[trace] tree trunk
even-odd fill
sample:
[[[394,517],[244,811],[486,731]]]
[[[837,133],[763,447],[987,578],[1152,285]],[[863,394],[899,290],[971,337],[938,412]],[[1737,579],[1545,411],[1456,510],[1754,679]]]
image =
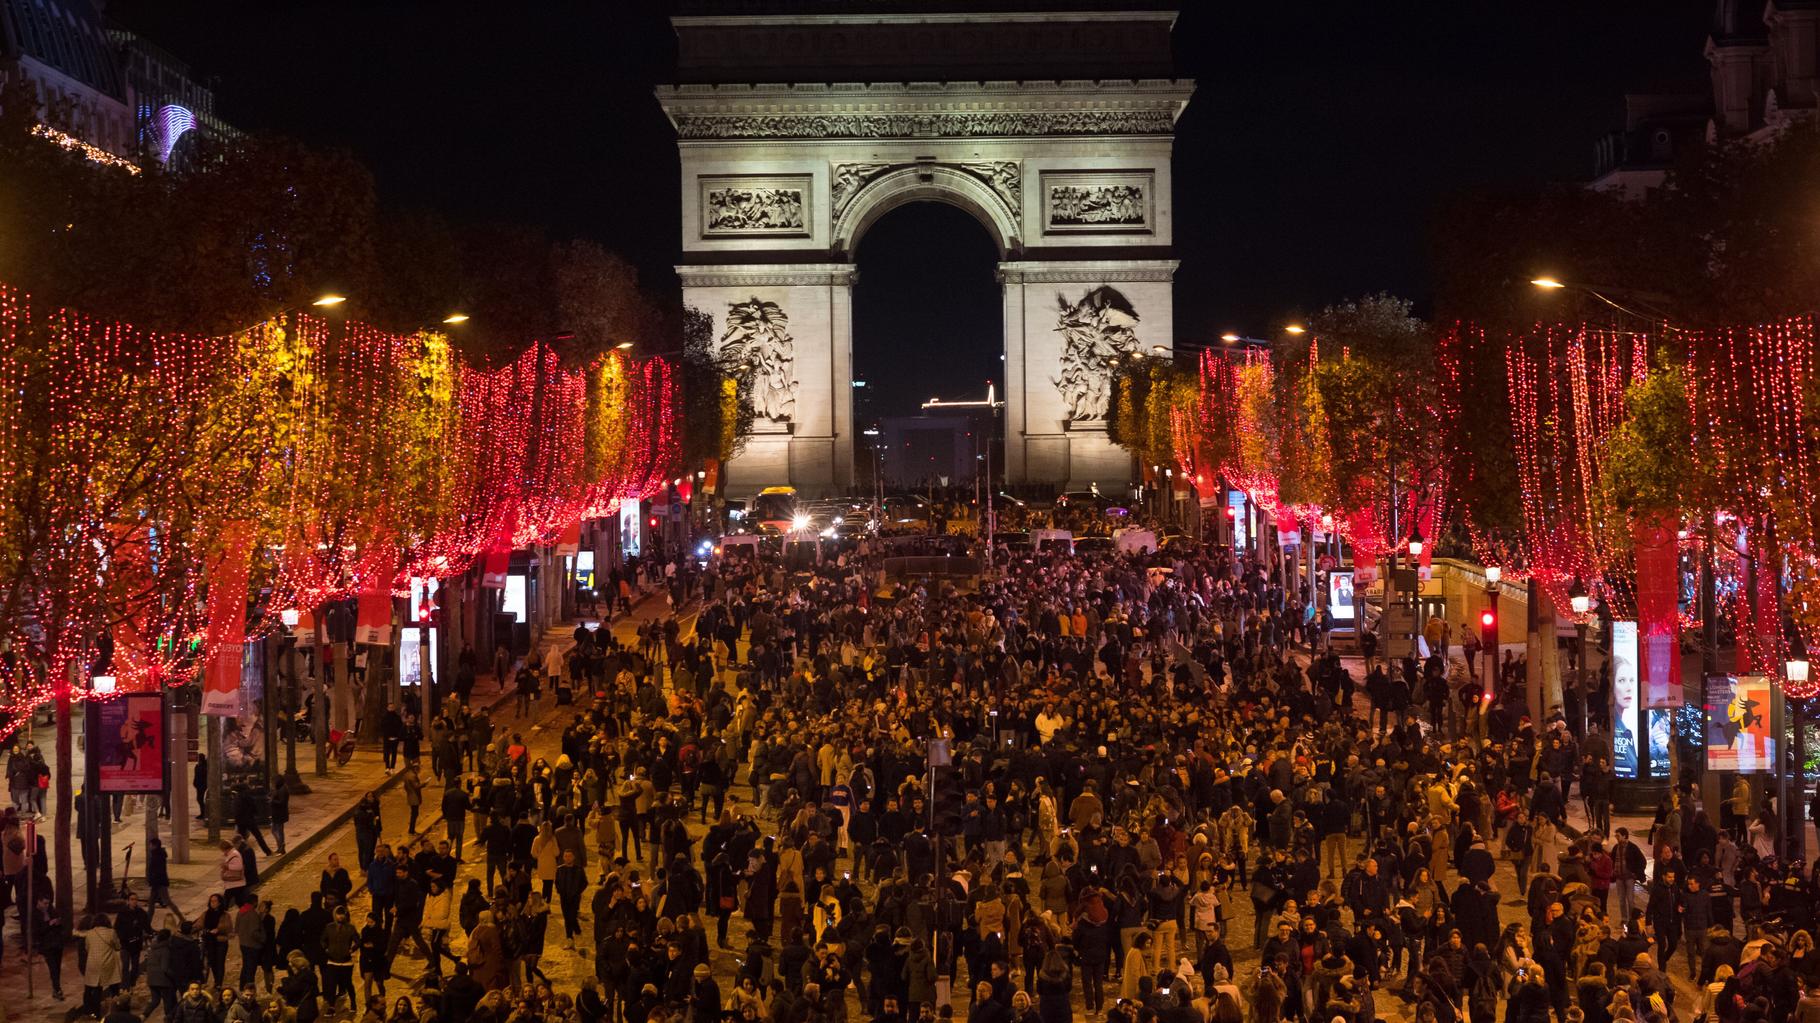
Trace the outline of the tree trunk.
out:
[[[208,841],[213,845],[220,842],[223,819],[222,794],[225,767],[223,752],[223,730],[221,717],[213,714],[205,714],[208,767],[207,785],[208,805],[206,809]]]
[[[315,651],[315,670],[313,674],[312,734],[315,751],[315,773],[319,778],[328,774],[328,723],[329,715],[327,695],[327,637],[325,621],[326,608],[319,608],[315,615],[316,646]]]
[[[72,705],[71,692],[78,666],[72,663],[69,677],[55,698],[55,819],[57,823],[53,834],[53,859],[55,863],[56,906],[61,919],[70,920],[73,914],[73,869],[71,839],[74,832]]]

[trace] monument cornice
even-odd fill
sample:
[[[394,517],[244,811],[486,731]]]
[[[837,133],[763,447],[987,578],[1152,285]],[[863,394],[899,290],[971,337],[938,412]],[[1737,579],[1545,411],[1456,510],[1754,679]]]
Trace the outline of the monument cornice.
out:
[[[736,287],[851,286],[858,270],[853,264],[831,263],[812,264],[747,264],[677,265],[675,270],[685,287]]]
[[[1154,260],[1060,261],[1052,262],[1024,260],[1003,262],[998,265],[998,281],[1009,284],[1155,282],[1170,283],[1179,264],[1179,260]]]

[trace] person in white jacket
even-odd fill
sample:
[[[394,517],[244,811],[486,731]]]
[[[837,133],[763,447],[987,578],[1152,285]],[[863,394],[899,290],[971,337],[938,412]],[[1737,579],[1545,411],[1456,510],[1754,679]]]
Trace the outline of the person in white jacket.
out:
[[[426,967],[429,974],[441,976],[441,959],[446,956],[454,963],[460,960],[447,950],[447,938],[453,916],[454,901],[451,890],[440,881],[431,880],[426,894],[421,925],[429,937],[428,946],[431,951]]]

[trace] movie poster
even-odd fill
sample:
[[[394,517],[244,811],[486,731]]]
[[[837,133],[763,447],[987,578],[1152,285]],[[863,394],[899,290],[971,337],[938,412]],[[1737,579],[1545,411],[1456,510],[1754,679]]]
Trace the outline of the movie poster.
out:
[[[1329,607],[1333,620],[1337,623],[1352,623],[1356,616],[1353,573],[1335,571],[1328,574],[1328,587]]]
[[[1613,621],[1612,628],[1613,765],[1615,777],[1629,779],[1638,778],[1639,709],[1638,704],[1638,623],[1634,621]]]
[[[1776,769],[1775,737],[1772,728],[1772,684],[1766,676],[1745,675],[1741,676],[1710,676],[1706,679],[1704,705],[1707,734],[1707,770],[1743,773],[1771,772]]]
[[[158,693],[126,695],[95,705],[91,719],[96,729],[88,749],[98,755],[98,791],[105,793],[161,793],[165,786],[165,740],[162,697]]]
[[[1672,719],[1675,712],[1674,708],[1652,707],[1647,710],[1648,727],[1649,777],[1658,780],[1668,778],[1670,763],[1670,744],[1672,740]]]

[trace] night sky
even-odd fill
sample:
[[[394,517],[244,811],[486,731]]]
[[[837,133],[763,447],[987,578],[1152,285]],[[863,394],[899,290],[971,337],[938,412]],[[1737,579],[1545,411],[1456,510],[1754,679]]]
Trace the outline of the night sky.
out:
[[[1247,3],[1240,0],[1185,0],[1176,35],[1178,73],[1200,84],[1178,127],[1175,173],[1178,344],[1204,343],[1228,328],[1257,334],[1336,300],[1382,289],[1426,301],[1433,212],[1450,195],[1588,178],[1597,138],[1620,123],[1624,91],[1703,91],[1710,0],[1533,0],[1523,3]],[[656,288],[674,288],[680,190],[674,142],[650,86],[670,79],[675,52],[661,1],[604,0],[588,3],[355,0],[247,4],[244,0],[109,0],[108,11],[214,80],[220,113],[234,124],[352,150],[374,171],[389,206],[431,208],[457,219],[518,221],[601,242],[629,257]],[[990,240],[965,214],[932,204],[894,211],[860,242],[855,364],[876,386],[880,414],[911,408],[932,394],[976,396],[998,365],[999,306]]]

